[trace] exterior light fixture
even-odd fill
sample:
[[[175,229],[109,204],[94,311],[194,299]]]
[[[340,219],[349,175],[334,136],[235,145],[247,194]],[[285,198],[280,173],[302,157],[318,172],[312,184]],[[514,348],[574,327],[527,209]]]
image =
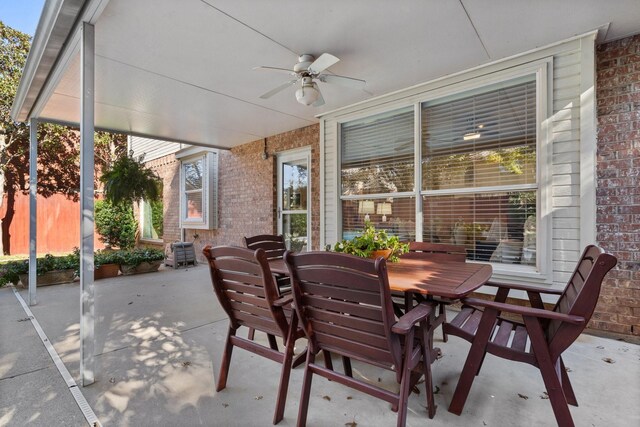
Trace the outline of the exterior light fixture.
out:
[[[304,77],[302,81],[302,85],[295,93],[297,101],[302,104],[308,106],[314,103],[319,97],[319,92],[314,86],[311,77]]]

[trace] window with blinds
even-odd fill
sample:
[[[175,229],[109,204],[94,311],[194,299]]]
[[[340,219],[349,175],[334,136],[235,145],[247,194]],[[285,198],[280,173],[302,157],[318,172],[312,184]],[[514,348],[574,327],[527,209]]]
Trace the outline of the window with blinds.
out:
[[[535,264],[536,172],[536,150],[537,132],[535,76],[532,75],[458,95],[422,104],[422,152],[423,240],[465,245],[470,259],[512,264]]]
[[[415,166],[414,157],[414,113],[412,108],[383,114],[343,124],[341,128],[341,175],[342,195],[364,195],[414,191]]]

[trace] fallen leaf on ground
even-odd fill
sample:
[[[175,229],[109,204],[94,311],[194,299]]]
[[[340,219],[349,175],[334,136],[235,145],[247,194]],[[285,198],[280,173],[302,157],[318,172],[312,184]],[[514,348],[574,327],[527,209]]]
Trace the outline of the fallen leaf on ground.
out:
[[[331,401],[331,397],[327,395],[324,395],[323,398],[324,399],[328,401]]]
[[[418,387],[416,386],[418,385],[414,385],[412,389],[412,392],[418,394],[420,394],[420,391]]]
[[[183,363],[182,361],[182,366],[184,367],[188,367],[192,365],[193,364],[189,361],[184,361]]]
[[[518,396],[523,399],[526,400],[528,399],[528,396],[518,393]]]
[[[345,422],[345,426],[350,427],[357,427],[357,423],[354,421],[346,423]]]
[[[263,396],[261,395],[259,396],[257,396],[253,399],[258,400],[262,400],[263,398]]]
[[[354,398],[351,396],[347,396],[346,400],[347,398],[347,400],[351,400]]]
[[[614,362],[616,361],[610,358],[602,358],[603,361],[610,364],[616,363]]]
[[[381,378],[379,376],[377,380],[379,382],[381,382]]]
[[[34,318],[32,317],[34,316],[30,316],[28,317],[22,318],[17,320],[17,322],[23,322],[28,321]]]
[[[572,369],[569,367],[565,367],[565,371],[568,372],[572,372]]]
[[[228,403],[224,403],[221,405],[225,408],[226,408],[230,405]]]
[[[132,301],[127,304],[129,305],[133,304],[133,301]]]
[[[597,346],[596,348],[600,349],[604,349],[606,347],[602,346]]]
[[[112,376],[109,380],[109,382],[113,384],[114,383],[116,382],[116,379],[113,377]]]
[[[436,385],[435,388],[435,390],[433,394],[439,394],[440,390],[440,387]]]
[[[549,396],[547,392],[546,391],[539,397],[544,400],[549,399]]]

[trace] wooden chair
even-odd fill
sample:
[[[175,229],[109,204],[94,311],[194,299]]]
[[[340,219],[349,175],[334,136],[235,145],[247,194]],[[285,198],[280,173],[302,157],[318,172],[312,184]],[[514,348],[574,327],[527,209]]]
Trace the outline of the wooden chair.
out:
[[[595,309],[603,279],[609,270],[616,265],[617,259],[596,246],[590,245],[584,251],[565,289],[560,291],[516,285],[494,284],[498,289],[494,302],[469,298],[464,300],[463,310],[449,323],[444,326],[447,333],[461,337],[472,343],[470,350],[449,408],[450,412],[460,415],[474,378],[479,372],[486,353],[510,360],[527,363],[536,367],[540,370],[557,421],[560,426],[574,426],[568,404],[577,406],[577,401],[566,371],[561,355],[584,330]],[[510,289],[527,291],[531,307],[516,306],[505,303]],[[545,310],[541,297],[542,293],[559,295],[558,300],[553,310]],[[516,314],[522,316],[524,322],[517,322],[500,317],[501,312]]]
[[[282,420],[284,412],[295,341],[305,335],[298,325],[297,317],[289,307],[290,320],[287,319],[285,308],[290,306],[292,300],[291,295],[280,297],[269,268],[266,254],[263,249],[252,250],[238,247],[222,246],[213,248],[206,246],[203,252],[209,263],[213,287],[221,305],[229,318],[230,322],[219,375],[215,391],[222,391],[226,385],[233,347],[236,346],[282,364],[282,367],[273,422],[275,424]],[[240,325],[267,333],[270,347],[263,346],[253,341],[235,335]],[[285,342],[284,354],[278,351],[275,336],[283,338]]]
[[[264,250],[268,260],[277,259],[282,259],[286,249],[287,251],[284,239],[282,235],[258,235],[250,237],[243,237],[243,242],[245,247],[253,250],[260,249]],[[281,295],[290,292],[291,287],[290,280],[287,276],[275,275],[276,282],[279,291]]]
[[[423,303],[414,308],[396,322],[394,315],[387,275],[386,262],[382,257],[374,261],[350,255],[326,252],[312,252],[297,254],[286,252],[285,260],[291,273],[294,302],[300,321],[308,340],[308,349],[297,425],[305,427],[313,373],[392,403],[393,410],[398,410],[397,426],[404,426],[406,422],[407,404],[410,391],[420,377],[425,374],[426,397],[429,417],[433,417],[435,413],[430,365],[432,361],[428,338],[428,319],[432,309],[431,304]],[[394,371],[401,390],[395,393],[351,376],[350,363],[352,359]],[[342,356],[346,373],[342,374],[315,363],[315,356],[320,351],[327,351]]]
[[[423,259],[446,262],[466,262],[466,250],[464,246],[460,245],[445,244],[425,242],[412,242],[409,242],[409,252],[400,256],[405,259]],[[446,300],[438,300],[439,311],[435,321],[432,327],[436,328],[446,322],[446,306],[451,302]],[[443,327],[443,341],[448,342],[447,334]],[[405,305],[411,304],[411,301],[405,301]]]

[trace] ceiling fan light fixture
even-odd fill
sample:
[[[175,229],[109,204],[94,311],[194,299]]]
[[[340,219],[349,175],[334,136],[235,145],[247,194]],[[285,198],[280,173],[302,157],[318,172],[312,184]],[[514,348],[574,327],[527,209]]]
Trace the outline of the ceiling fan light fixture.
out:
[[[319,97],[319,93],[317,89],[311,84],[303,84],[295,93],[297,101],[302,104],[308,106],[314,103]]]

